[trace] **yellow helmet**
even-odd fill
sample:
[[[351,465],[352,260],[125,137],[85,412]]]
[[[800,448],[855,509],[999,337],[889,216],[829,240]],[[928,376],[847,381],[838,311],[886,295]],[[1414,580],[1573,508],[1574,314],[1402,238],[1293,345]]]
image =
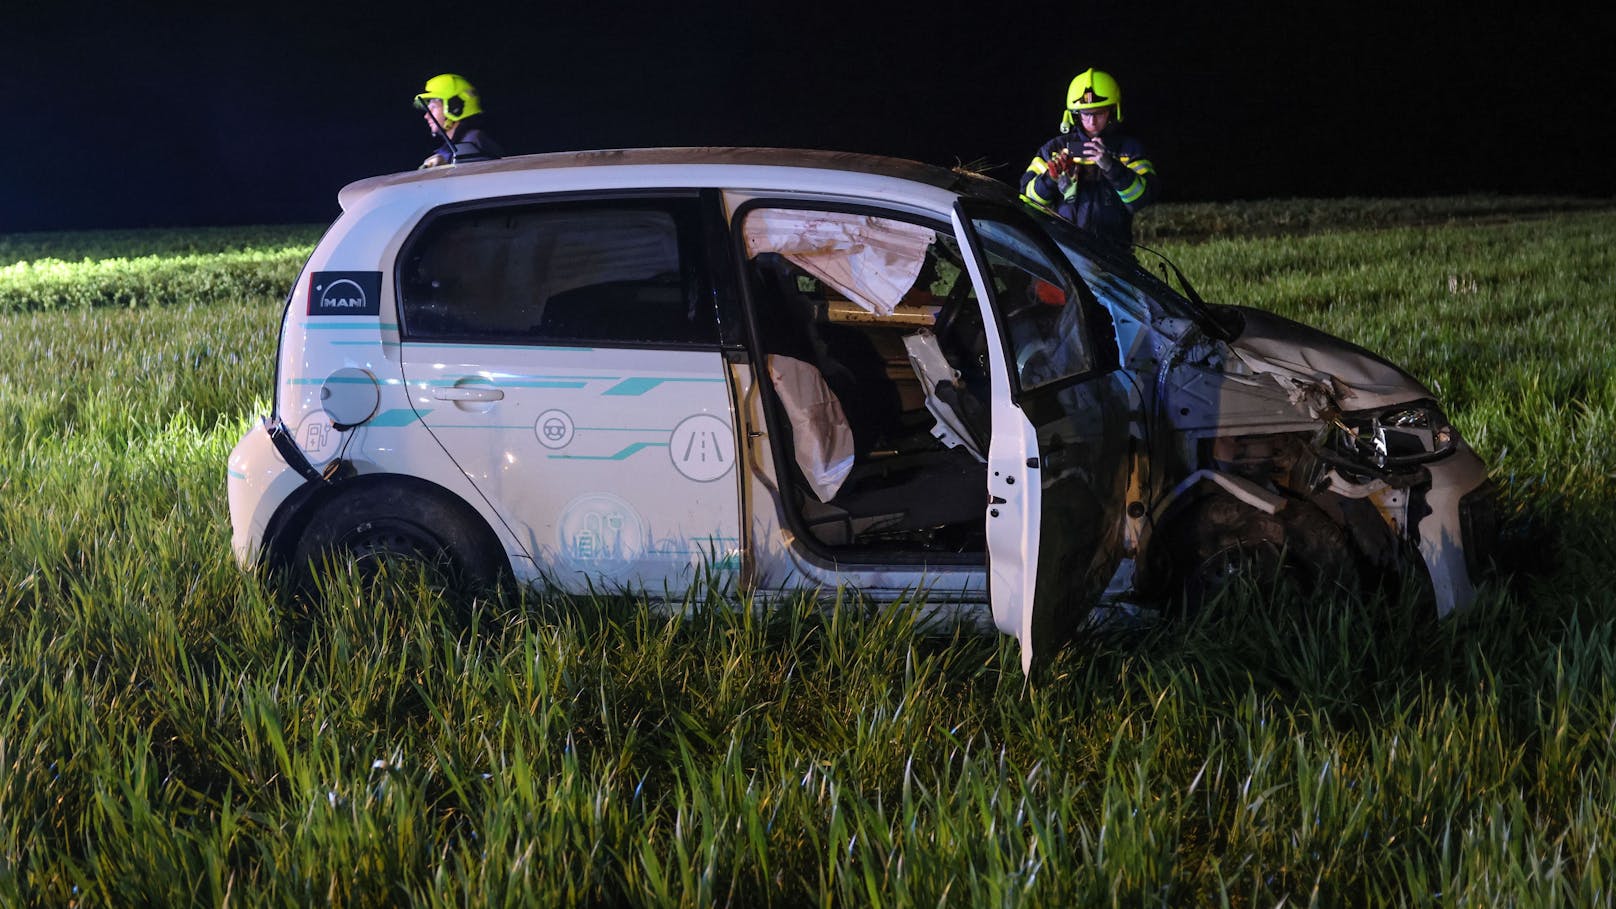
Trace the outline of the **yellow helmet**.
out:
[[[445,120],[451,123],[482,113],[477,93],[469,81],[457,74],[445,73],[430,78],[426,83],[423,92],[415,96],[415,106],[424,110],[429,100],[442,100]]]
[[[1097,109],[1110,106],[1114,108],[1114,120],[1118,122],[1122,120],[1120,84],[1109,74],[1091,68],[1076,76],[1069,85],[1067,96],[1067,108],[1063,114],[1061,129],[1062,133],[1069,132],[1075,121],[1075,115],[1077,111]]]

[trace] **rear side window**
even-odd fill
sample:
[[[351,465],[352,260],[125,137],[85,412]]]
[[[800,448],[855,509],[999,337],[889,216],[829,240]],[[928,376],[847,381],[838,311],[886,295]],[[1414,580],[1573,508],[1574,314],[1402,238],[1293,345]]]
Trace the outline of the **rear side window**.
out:
[[[536,343],[717,344],[717,314],[695,250],[699,212],[692,198],[540,204],[469,210],[438,215],[410,241],[400,258],[401,331],[407,340],[445,340],[532,344]]]

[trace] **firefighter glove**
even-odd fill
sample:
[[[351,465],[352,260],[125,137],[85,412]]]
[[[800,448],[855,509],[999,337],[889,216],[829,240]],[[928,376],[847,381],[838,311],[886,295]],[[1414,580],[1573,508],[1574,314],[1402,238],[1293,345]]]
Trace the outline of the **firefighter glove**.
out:
[[[1048,174],[1058,182],[1062,182],[1070,178],[1073,174],[1077,165],[1069,150],[1061,148],[1051,155],[1047,162]]]

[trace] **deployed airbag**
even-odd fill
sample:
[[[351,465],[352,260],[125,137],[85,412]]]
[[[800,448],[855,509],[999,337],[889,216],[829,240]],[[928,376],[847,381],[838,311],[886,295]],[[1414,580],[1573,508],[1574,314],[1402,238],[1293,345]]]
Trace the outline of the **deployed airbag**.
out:
[[[918,277],[935,234],[930,228],[878,217],[845,213],[771,209],[758,209],[745,217],[744,234],[749,256],[775,252],[832,287],[866,311],[889,317]]]
[[[795,460],[817,497],[824,503],[833,499],[851,471],[854,463],[854,438],[841,405],[817,369],[803,361],[779,355],[769,355],[766,362],[769,374],[792,428]]]

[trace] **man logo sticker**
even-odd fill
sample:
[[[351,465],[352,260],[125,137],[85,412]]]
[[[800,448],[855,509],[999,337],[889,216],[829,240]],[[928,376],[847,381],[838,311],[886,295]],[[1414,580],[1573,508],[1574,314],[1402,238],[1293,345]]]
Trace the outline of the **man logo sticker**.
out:
[[[308,316],[374,316],[379,314],[381,277],[381,272],[316,272],[311,275],[308,308]]]

